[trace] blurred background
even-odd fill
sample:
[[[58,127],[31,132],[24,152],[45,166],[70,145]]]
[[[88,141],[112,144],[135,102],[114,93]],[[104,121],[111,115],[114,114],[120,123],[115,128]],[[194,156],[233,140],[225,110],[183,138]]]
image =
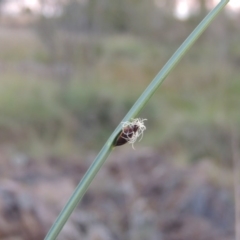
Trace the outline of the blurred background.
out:
[[[49,228],[98,152],[112,132],[145,88],[179,46],[202,19],[219,1],[209,0],[0,0],[0,7],[0,240],[43,239]],[[148,119],[143,140],[135,145],[135,152],[129,144],[116,148],[101,170],[60,235],[59,240],[196,240],[240,240],[240,222],[238,206],[240,194],[238,187],[240,125],[240,80],[239,76],[240,60],[240,1],[232,0],[225,9],[210,26],[170,74],[139,116]]]

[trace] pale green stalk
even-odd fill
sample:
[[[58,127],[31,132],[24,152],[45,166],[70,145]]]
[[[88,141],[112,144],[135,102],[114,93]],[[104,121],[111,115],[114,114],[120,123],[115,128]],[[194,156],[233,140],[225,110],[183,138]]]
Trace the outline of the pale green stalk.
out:
[[[135,117],[146,104],[150,98],[154,93],[170,72],[198,38],[229,1],[230,0],[222,0],[202,21],[189,36],[178,49],[164,66],[161,70],[145,90],[129,111],[122,121],[129,121],[130,119]],[[112,150],[114,140],[121,130],[121,125],[120,123],[111,135],[103,147],[90,167],[82,179],[67,203],[56,220],[49,232],[45,238],[45,240],[54,240],[58,235],[73,211],[79,202],[81,200],[90,184],[101,167]]]

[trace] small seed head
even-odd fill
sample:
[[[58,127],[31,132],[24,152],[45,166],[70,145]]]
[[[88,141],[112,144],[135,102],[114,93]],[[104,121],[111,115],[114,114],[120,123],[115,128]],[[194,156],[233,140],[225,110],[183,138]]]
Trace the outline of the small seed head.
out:
[[[128,143],[132,144],[133,150],[134,148],[134,144],[140,136],[139,142],[142,139],[144,130],[146,130],[146,126],[144,125],[144,121],[148,120],[147,119],[143,119],[137,118],[135,119],[131,119],[131,121],[122,122],[122,130],[117,138],[116,143],[115,141],[115,146],[119,146],[124,144],[128,142]]]

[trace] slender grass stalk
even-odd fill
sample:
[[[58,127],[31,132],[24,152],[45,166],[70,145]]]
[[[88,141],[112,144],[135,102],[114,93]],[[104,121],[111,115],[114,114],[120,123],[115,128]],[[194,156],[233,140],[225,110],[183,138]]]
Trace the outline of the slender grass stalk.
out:
[[[176,65],[184,55],[213,20],[225,6],[230,0],[222,0],[201,22],[182,44],[164,66],[145,90],[129,111],[122,121],[123,122],[128,121],[136,116],[143,108],[154,93],[170,72]],[[66,205],[61,212],[45,238],[45,240],[54,240],[58,235],[73,211],[77,205],[84,195],[87,189],[101,167],[107,158],[114,147],[113,145],[114,141],[120,132],[121,130],[121,124],[119,124],[107,141],[82,179],[76,188],[73,194],[68,201]]]

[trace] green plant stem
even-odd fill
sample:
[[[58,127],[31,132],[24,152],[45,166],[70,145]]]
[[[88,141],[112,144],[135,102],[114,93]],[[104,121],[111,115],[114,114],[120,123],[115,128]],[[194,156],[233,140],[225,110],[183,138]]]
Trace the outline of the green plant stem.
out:
[[[122,121],[128,121],[132,118],[134,118],[146,104],[150,98],[168,75],[169,73],[176,65],[203,32],[229,1],[230,0],[222,0],[202,21],[188,37],[177,50],[145,90],[129,111]],[[54,240],[58,235],[73,211],[77,205],[84,195],[87,189],[101,167],[109,155],[113,148],[113,143],[116,137],[121,130],[121,124],[119,124],[107,141],[88,170],[76,188],[73,194],[68,201],[66,205],[61,212],[45,238],[45,240]]]

